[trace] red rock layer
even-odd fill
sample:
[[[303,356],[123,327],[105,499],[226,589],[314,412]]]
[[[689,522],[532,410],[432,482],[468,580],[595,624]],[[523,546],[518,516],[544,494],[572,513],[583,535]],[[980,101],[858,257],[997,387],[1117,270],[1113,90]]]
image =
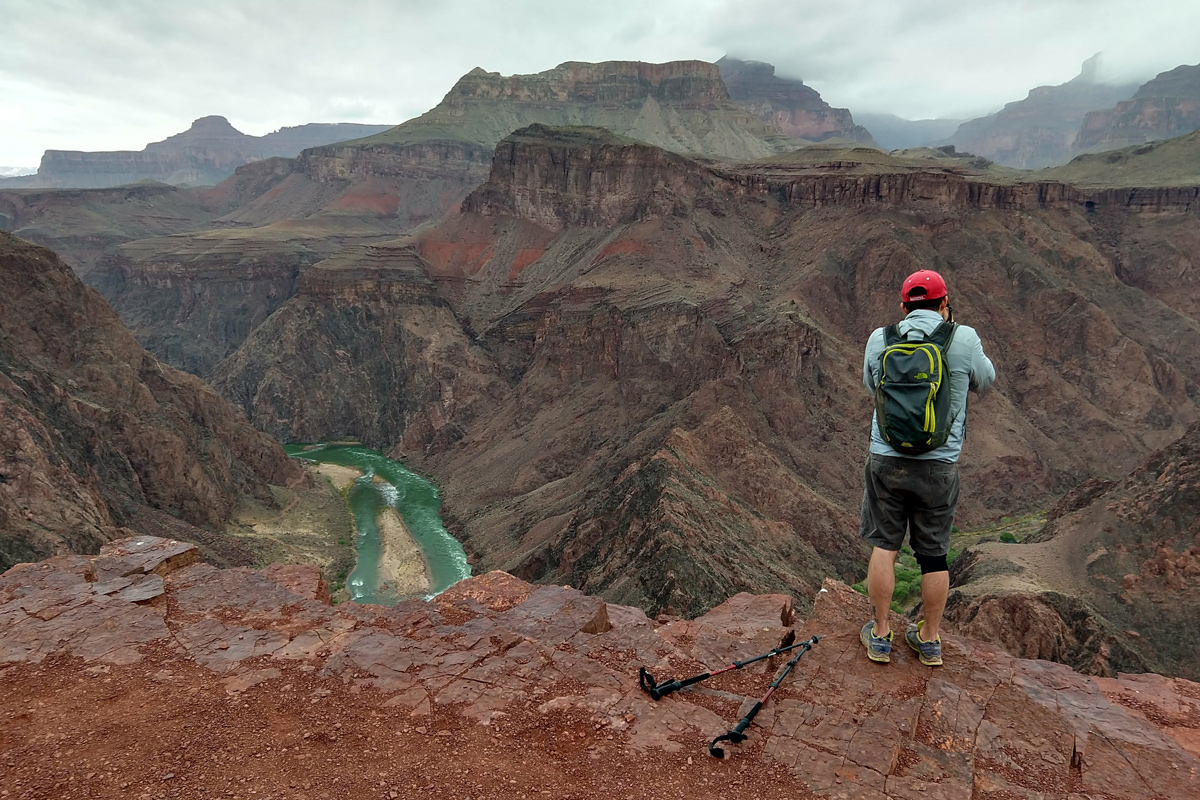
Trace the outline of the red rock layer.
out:
[[[68,556],[9,570],[0,579],[0,682],[14,690],[0,693],[8,791],[32,793],[47,785],[109,799],[144,791],[195,796],[276,794],[285,783],[310,796],[494,796],[549,793],[559,797],[664,796],[729,797],[753,788],[756,797],[954,798],[1103,796],[1112,800],[1192,797],[1198,793],[1200,685],[1141,675],[1097,682],[1050,662],[1023,660],[967,637],[944,634],[944,666],[931,671],[901,645],[886,667],[867,660],[857,637],[868,603],[841,583],[826,582],[808,619],[797,619],[790,596],[738,594],[698,619],[653,622],[641,612],[556,586],[531,586],[499,572],[472,578],[431,602],[409,601],[394,608],[345,604],[331,608],[273,571],[215,570],[167,540],[147,538],[111,545],[96,559]],[[770,651],[788,631],[819,638],[756,716],[743,744],[727,745],[724,762],[710,758],[706,745],[735,726],[790,655],[764,660],[654,701],[637,685],[640,666],[665,683]]]

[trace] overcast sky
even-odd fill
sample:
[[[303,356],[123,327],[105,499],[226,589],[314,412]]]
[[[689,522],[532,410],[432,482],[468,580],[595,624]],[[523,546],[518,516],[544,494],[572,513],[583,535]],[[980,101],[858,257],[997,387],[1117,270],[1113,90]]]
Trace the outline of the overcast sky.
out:
[[[476,66],[506,74],[540,72],[564,61],[716,59],[725,54],[775,63],[781,75],[802,78],[834,106],[918,118],[979,116],[1023,97],[1034,86],[1063,83],[1076,75],[1083,60],[1101,50],[1109,77],[1143,80],[1178,65],[1200,63],[1200,2],[1196,0],[848,0],[610,0],[584,3],[567,0],[129,0],[0,0],[0,166],[36,166],[44,149],[137,149],[185,129],[197,116],[223,114],[241,131],[259,136],[285,125],[341,121],[397,124],[434,106],[461,75]]]

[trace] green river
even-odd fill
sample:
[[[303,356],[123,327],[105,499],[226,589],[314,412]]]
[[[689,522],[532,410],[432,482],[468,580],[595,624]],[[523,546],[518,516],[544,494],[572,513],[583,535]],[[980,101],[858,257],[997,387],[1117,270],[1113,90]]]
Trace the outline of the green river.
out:
[[[464,548],[443,526],[440,516],[441,500],[437,489],[433,484],[377,451],[360,446],[312,444],[289,444],[284,449],[290,455],[301,459],[356,468],[364,473],[349,489],[348,500],[357,531],[357,564],[347,578],[346,587],[353,602],[391,605],[403,598],[380,588],[379,563],[382,552],[382,542],[377,522],[379,513],[389,506],[396,508],[428,563],[431,586],[427,599],[440,593],[459,581],[471,576]]]

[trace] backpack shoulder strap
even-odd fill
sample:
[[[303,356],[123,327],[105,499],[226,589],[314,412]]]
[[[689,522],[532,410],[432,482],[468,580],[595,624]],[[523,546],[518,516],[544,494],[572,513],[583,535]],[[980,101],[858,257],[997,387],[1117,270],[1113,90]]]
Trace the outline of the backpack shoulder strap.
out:
[[[901,341],[903,337],[901,336],[898,323],[885,328],[885,347],[889,347]]]
[[[926,341],[933,343],[940,347],[943,351],[948,350],[953,339],[957,326],[955,323],[941,322],[933,332],[926,337]]]

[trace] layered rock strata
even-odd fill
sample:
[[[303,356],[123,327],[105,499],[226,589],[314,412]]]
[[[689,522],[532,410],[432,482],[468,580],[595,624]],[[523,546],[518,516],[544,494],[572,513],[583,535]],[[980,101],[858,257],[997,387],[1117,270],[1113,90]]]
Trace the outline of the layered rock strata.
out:
[[[86,288],[51,252],[0,233],[0,443],[0,565],[68,551],[93,553],[106,541],[141,529],[169,530],[178,536],[202,542],[208,555],[221,563],[244,563],[252,558],[246,548],[215,533],[242,496],[252,496],[272,506],[268,485],[301,481],[303,473],[270,438],[252,429],[244,417],[199,380],[164,365],[142,350],[115,314],[94,291]]]
[[[725,56],[716,62],[731,99],[792,138],[813,141],[823,141],[833,138],[843,139],[874,145],[870,132],[860,125],[856,125],[849,109],[832,107],[822,99],[819,93],[799,80],[781,78],[775,74],[775,66],[767,63],[735,59]]]
[[[159,185],[141,185],[106,189],[76,190],[0,190],[0,229],[54,250],[80,277],[86,277],[103,257],[120,245],[135,240],[181,233],[205,226],[216,214],[201,195],[194,191]]]
[[[446,140],[470,142],[490,148],[512,132],[532,124],[596,126],[674,152],[698,154],[736,160],[749,160],[778,153],[801,144],[775,126],[739,106],[731,99],[718,65],[699,61],[678,61],[659,64],[623,61],[595,63],[567,62],[553,69],[531,75],[506,76],[476,68],[460,79],[437,107],[365,142],[394,143]]]
[[[439,220],[485,177],[491,152],[470,144],[428,142],[410,145],[335,146],[311,149],[295,160],[273,159],[240,167],[235,176],[202,194],[203,203],[214,212],[209,223],[217,228],[187,235],[149,238],[110,249],[88,279],[116,309],[144,347],[171,365],[205,377],[295,292],[303,270],[347,248],[383,241],[416,227]]]
[[[865,659],[856,632],[869,611],[866,600],[835,581],[826,582],[808,619],[797,619],[789,596],[736,595],[697,620],[653,622],[641,612],[557,586],[532,586],[499,572],[470,579],[431,602],[408,601],[394,608],[323,604],[315,569],[306,582],[271,571],[215,570],[168,540],[144,538],[110,545],[97,558],[63,557],[10,569],[0,579],[0,678],[20,691],[0,695],[11,789],[86,783],[92,796],[117,798],[144,787],[199,796],[273,791],[282,782],[297,782],[303,792],[391,795],[433,787],[452,795],[527,792],[584,797],[679,793],[702,797],[727,796],[752,781],[762,797],[905,798],[913,796],[1183,798],[1199,792],[1198,685],[1149,675],[1096,681],[1049,662],[1022,660],[970,638],[945,635],[945,665],[933,672],[899,649],[886,668]],[[736,724],[782,667],[783,656],[728,673],[654,702],[637,684],[643,666],[664,682],[767,652],[789,631],[820,638],[753,721],[744,744],[728,746],[724,763],[709,758],[705,746]],[[72,758],[39,758],[47,729],[85,743]],[[157,735],[127,740],[113,720],[143,720],[149,711]],[[512,762],[536,751],[538,769]],[[588,764],[603,762],[604,781]]]
[[[1200,65],[1183,65],[1159,75],[1141,86],[1131,98],[1118,103],[1112,109],[1091,111],[1084,118],[1075,145],[1076,152],[1100,152],[1162,139],[1174,138],[1200,129]]]

